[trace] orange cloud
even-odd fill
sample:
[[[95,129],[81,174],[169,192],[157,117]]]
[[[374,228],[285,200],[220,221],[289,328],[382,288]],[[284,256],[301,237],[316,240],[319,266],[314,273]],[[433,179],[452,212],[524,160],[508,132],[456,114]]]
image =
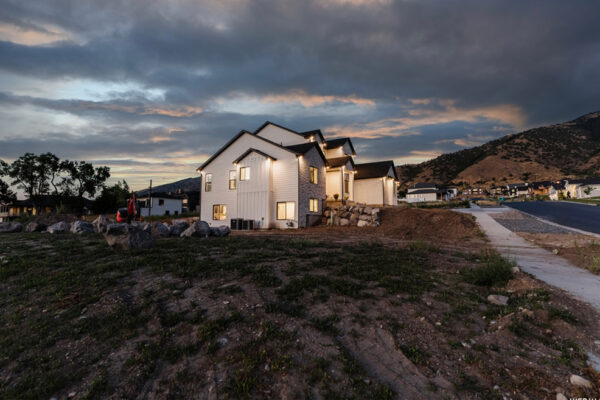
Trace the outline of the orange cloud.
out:
[[[0,40],[8,41],[22,45],[33,46],[50,44],[54,42],[74,39],[72,35],[58,27],[50,25],[45,25],[41,26],[37,29],[20,27],[9,23],[0,23]]]
[[[304,90],[293,90],[283,94],[270,94],[263,97],[259,100],[263,102],[280,103],[299,103],[306,107],[312,107],[328,103],[335,102],[349,103],[361,106],[375,106],[375,102],[371,99],[355,97],[355,95],[345,96],[321,95],[307,94]]]

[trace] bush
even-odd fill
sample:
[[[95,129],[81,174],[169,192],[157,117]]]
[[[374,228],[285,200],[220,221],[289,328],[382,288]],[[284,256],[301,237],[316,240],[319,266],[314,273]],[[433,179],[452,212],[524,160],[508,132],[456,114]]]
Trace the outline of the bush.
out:
[[[506,285],[513,276],[512,267],[514,267],[515,263],[502,258],[499,254],[495,253],[490,255],[486,255],[482,257],[481,261],[483,265],[473,268],[468,269],[464,274],[465,280],[470,283],[481,286],[496,286],[501,287]]]

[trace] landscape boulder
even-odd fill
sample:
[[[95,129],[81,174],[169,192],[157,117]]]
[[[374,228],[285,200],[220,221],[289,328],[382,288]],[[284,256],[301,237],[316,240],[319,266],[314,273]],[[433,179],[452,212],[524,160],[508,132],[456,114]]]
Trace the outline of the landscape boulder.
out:
[[[184,231],[190,227],[190,226],[186,221],[178,220],[174,220],[172,225],[170,227],[170,235],[179,237]]]
[[[24,226],[20,223],[3,223],[1,224],[0,225],[0,233],[17,233],[22,231]]]
[[[158,222],[159,221],[153,223],[151,227],[151,232],[152,236],[157,237],[169,237],[170,235],[170,231],[169,227],[166,223]]]
[[[25,232],[30,232],[28,233],[35,232],[40,232],[45,231],[47,227],[46,224],[34,222],[31,222],[27,224],[25,228]]]
[[[75,234],[90,234],[95,232],[95,229],[93,224],[86,221],[76,221],[72,223],[70,231]]]
[[[340,226],[346,226],[350,224],[350,220],[346,218],[342,218],[341,220],[340,218]]]
[[[229,227],[225,225],[222,225],[218,227],[214,227],[210,228],[210,231],[213,236],[218,237],[223,237],[228,236],[231,231]],[[203,220],[199,222],[203,222],[206,224]]]
[[[65,233],[69,231],[70,229],[70,224],[64,221],[62,221],[51,225],[47,228],[47,232],[51,234],[56,234]]]
[[[579,387],[583,387],[588,389],[592,389],[593,385],[590,381],[580,376],[575,374],[571,374],[569,380],[572,385]]]
[[[369,222],[365,220],[360,220],[357,222],[357,226],[359,227],[363,227],[370,226],[370,222]]]
[[[501,295],[490,294],[487,298],[488,301],[493,304],[501,306],[506,306],[508,303],[509,298],[505,296]]]
[[[103,233],[105,232],[107,227],[111,222],[108,218],[103,215],[101,215],[95,219],[92,223],[96,232],[99,233]]]
[[[123,224],[110,224],[107,228],[107,230],[104,236],[108,244],[114,249],[127,250],[142,248],[148,248],[154,246],[154,239],[150,233],[144,230],[139,226]]]
[[[190,226],[186,229],[179,235],[182,237],[207,237],[211,235],[211,229],[209,225],[204,221],[196,221]]]

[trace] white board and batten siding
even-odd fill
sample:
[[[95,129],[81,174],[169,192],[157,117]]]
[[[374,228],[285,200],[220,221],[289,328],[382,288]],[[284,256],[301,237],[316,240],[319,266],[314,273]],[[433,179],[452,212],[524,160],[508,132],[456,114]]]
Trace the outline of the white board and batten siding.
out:
[[[151,200],[152,204],[150,209],[145,207],[140,207],[140,215],[143,217],[151,216],[173,215],[178,215],[182,213],[182,199],[162,198],[154,198],[154,196]]]
[[[275,221],[276,215],[275,209],[277,201],[297,201],[297,159],[295,154],[258,138],[252,134],[246,132],[214,159],[202,172],[202,182],[201,219],[213,226],[225,225],[230,226],[232,218],[254,219],[261,228],[278,227],[282,224]],[[221,204],[226,206],[226,220],[213,220],[213,205]],[[273,161],[257,153],[251,153],[243,159],[235,166],[233,162],[250,148],[259,150],[277,159]],[[240,170],[242,166],[250,166],[250,179],[246,181],[240,181]],[[229,171],[236,171],[236,190],[229,189]],[[206,192],[206,174],[212,174],[212,188],[211,192]],[[264,201],[270,197],[273,201]]]
[[[326,149],[326,157],[329,158],[337,158],[345,156],[350,156],[353,154],[350,146],[348,142],[346,141],[343,145],[332,149]]]
[[[354,197],[355,201],[359,203],[372,204],[374,205],[379,204],[383,204],[384,195],[383,190],[382,178],[372,178],[370,179],[362,179],[354,181]]]

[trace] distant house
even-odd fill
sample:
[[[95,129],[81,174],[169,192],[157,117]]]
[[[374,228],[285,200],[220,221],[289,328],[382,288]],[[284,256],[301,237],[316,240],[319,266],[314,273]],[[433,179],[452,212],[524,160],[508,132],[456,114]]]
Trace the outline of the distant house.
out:
[[[550,181],[541,181],[539,182],[533,182],[528,186],[529,194],[533,196],[544,196],[549,195],[549,192],[552,186],[552,182]]]
[[[600,196],[600,177],[591,178],[582,180],[575,188],[575,198],[587,198]]]
[[[69,209],[76,208],[86,215],[91,214],[94,206],[94,200],[83,198],[83,204],[80,203],[81,199],[77,197],[61,197],[49,195],[43,195],[37,197],[35,208],[32,199],[19,200],[5,204],[0,204],[0,222],[6,222],[17,217],[25,215],[35,216],[54,213],[59,211],[63,207]]]
[[[510,183],[506,185],[508,192],[509,193],[507,193],[509,197],[523,197],[528,195],[529,193],[529,188],[527,183]]]
[[[179,194],[159,193],[151,193],[153,194],[140,197],[137,199],[140,203],[140,213],[141,217],[171,215],[178,215],[182,213],[183,209],[183,202],[184,196]]]
[[[479,187],[470,187],[472,188],[468,188],[463,191],[463,195],[468,196],[482,196],[486,194],[487,194],[487,190],[485,188]]]
[[[425,202],[442,201],[442,192],[435,183],[420,182],[413,185],[408,188],[406,196],[406,201],[410,203],[417,202]]]
[[[565,192],[566,192],[564,184],[559,182],[560,183],[552,183],[550,189],[549,187],[548,193],[550,200],[554,200],[555,201],[560,200],[561,196],[565,196],[566,198]]]

